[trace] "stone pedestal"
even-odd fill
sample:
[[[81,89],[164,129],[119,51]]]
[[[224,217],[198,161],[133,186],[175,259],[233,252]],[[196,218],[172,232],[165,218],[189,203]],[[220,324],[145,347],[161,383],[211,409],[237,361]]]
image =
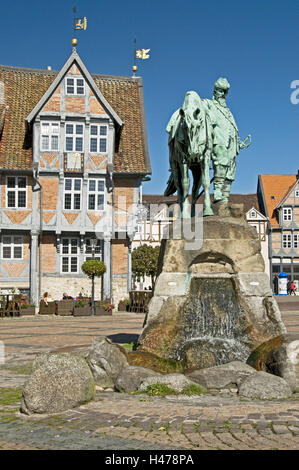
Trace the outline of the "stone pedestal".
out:
[[[282,323],[280,312],[271,290],[268,276],[264,271],[264,263],[261,253],[260,241],[254,228],[248,225],[243,215],[242,206],[221,206],[213,210],[219,215],[204,218],[202,228],[196,220],[175,221],[170,230],[169,239],[162,241],[159,264],[159,273],[155,287],[154,295],[149,305],[147,322],[139,339],[139,351],[147,351],[166,359],[171,358],[183,361],[186,368],[204,368],[237,360],[246,361],[252,351],[262,343],[287,331]],[[182,224],[189,224],[195,235],[193,242],[187,241],[182,229]]]

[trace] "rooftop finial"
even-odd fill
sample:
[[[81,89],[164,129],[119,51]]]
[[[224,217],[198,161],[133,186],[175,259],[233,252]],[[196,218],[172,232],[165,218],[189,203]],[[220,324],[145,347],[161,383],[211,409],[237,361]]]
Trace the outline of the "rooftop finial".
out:
[[[74,5],[73,8],[74,17],[73,22],[74,36],[72,40],[72,44],[75,51],[75,49],[78,43],[78,41],[76,37],[76,30],[86,30],[87,28],[87,18],[85,17],[81,18],[77,18],[75,17],[77,10],[76,5]]]
[[[132,68],[133,72],[133,78],[136,77],[136,73],[138,69],[138,68],[136,65],[136,59],[147,59],[151,56],[147,53],[149,53],[150,49],[136,49],[136,36],[134,39],[134,64]]]

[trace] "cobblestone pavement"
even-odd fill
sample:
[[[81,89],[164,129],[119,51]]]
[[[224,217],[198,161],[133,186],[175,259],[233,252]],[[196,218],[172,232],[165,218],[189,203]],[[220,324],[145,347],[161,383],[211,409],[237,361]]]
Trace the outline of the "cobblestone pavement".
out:
[[[108,336],[112,341],[122,343],[129,343],[137,340],[143,324],[144,318],[144,314],[127,313],[122,314],[120,313],[112,316],[84,317],[40,316],[31,317],[9,318],[0,319],[0,341],[3,341],[5,346],[5,358],[6,362],[17,360],[32,360],[39,353],[51,350],[64,351],[86,349],[90,347],[95,337],[102,336]]]
[[[171,396],[164,398],[108,392],[97,392],[96,400],[73,410],[53,415],[29,417],[18,412],[18,403],[7,406],[0,405],[0,450],[62,449],[149,450],[262,450],[266,449],[295,450],[299,449],[299,393],[287,400],[271,401],[248,400],[232,394],[204,395],[199,397]],[[95,336],[110,336],[115,342],[133,342],[141,330],[144,315],[132,314],[127,315],[121,314],[113,317],[87,318],[74,318],[10,319],[0,320],[1,339],[5,342],[6,364],[0,368],[0,397],[2,388],[22,386],[29,372],[27,365],[35,356],[37,352],[52,350],[87,350]],[[298,312],[283,312],[283,318],[289,332],[299,333]]]
[[[273,401],[251,401],[232,396],[206,395],[198,397],[172,396],[164,398],[106,392],[97,393],[97,400],[73,410],[53,415],[33,417],[23,416],[18,411],[10,414],[11,418],[6,422],[7,416],[0,412],[0,446],[7,448],[19,448],[57,449],[154,450],[253,450],[297,450],[299,446],[299,394],[287,400]]]

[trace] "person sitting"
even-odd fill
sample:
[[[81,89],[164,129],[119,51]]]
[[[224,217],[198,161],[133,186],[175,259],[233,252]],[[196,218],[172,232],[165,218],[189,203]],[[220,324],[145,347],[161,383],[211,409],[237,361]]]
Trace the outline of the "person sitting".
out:
[[[46,292],[43,295],[43,300],[46,305],[48,305],[48,302],[53,302],[53,300],[50,293]]]
[[[73,297],[69,296],[67,293],[63,293],[63,300],[73,300]]]

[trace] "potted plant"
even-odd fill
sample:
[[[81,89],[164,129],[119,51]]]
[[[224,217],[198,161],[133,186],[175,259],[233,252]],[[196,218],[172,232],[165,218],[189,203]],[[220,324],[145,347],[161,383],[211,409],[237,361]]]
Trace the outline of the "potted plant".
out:
[[[127,311],[127,306],[129,306],[130,302],[130,300],[128,299],[121,299],[118,304],[118,311]]]
[[[111,304],[110,299],[106,299],[103,301],[96,301],[95,304],[95,313],[97,316],[100,315],[112,315],[112,311],[115,305]]]
[[[106,316],[107,315],[112,315],[112,312],[115,306],[113,304],[109,303],[105,304],[104,303],[104,308]]]
[[[89,316],[91,315],[90,302],[82,299],[75,302],[74,308],[74,312],[73,315],[76,316]]]
[[[82,271],[92,280],[92,285],[91,306],[91,315],[95,315],[94,291],[94,278],[97,277],[101,277],[106,271],[106,267],[104,263],[95,259],[91,259],[83,263],[81,267]]]
[[[35,315],[35,305],[33,304],[21,303],[20,308],[21,306],[21,316],[34,315]]]

